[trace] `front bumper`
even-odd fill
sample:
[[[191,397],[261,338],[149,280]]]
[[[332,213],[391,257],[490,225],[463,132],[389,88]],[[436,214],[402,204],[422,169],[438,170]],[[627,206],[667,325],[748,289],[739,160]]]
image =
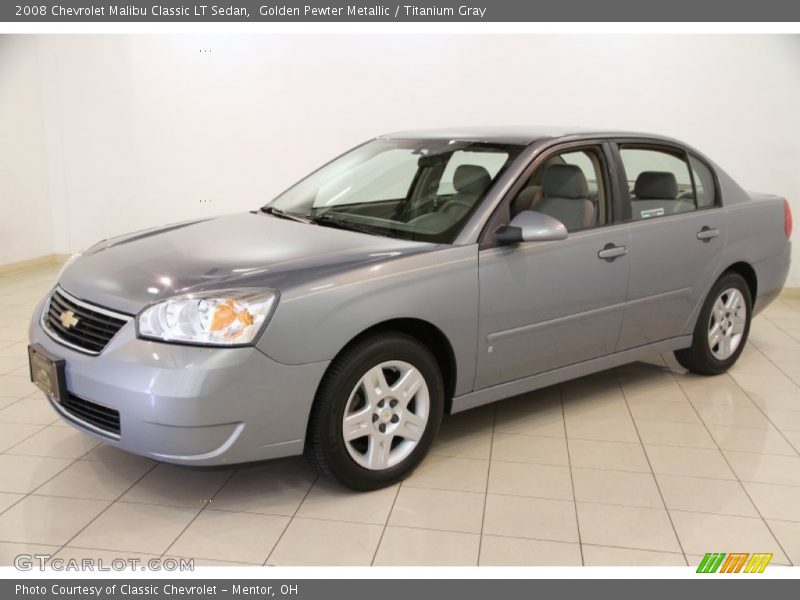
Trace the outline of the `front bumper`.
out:
[[[67,390],[79,398],[119,411],[120,433],[115,435],[102,431],[51,402],[62,418],[90,434],[125,450],[166,462],[195,465],[232,464],[301,454],[307,422],[316,389],[328,365],[328,361],[295,366],[278,364],[254,347],[228,348],[210,348],[162,343],[136,338],[134,321],[125,325],[98,356],[92,356],[69,348],[52,339],[42,328],[39,320],[44,302],[36,308],[29,332],[30,343],[37,343],[56,356],[64,358]]]

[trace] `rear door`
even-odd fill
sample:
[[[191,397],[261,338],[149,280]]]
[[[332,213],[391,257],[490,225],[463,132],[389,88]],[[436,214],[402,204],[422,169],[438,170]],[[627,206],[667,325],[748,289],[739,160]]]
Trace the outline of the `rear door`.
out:
[[[667,339],[691,332],[690,321],[694,310],[702,300],[720,260],[725,236],[725,216],[718,200],[717,187],[713,171],[699,158],[688,154],[683,148],[665,144],[620,141],[615,151],[620,169],[621,188],[627,191],[624,207],[630,231],[629,248],[630,275],[627,301],[617,351]]]

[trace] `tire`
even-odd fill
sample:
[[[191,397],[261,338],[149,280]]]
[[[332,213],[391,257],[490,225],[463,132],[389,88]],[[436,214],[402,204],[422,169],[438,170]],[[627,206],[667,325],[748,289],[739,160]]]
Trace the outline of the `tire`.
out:
[[[329,367],[319,387],[310,416],[304,453],[321,472],[356,490],[372,490],[391,485],[408,475],[426,455],[441,423],[444,407],[444,383],[437,361],[429,350],[413,337],[404,334],[391,332],[370,335],[344,349]]]
[[[716,375],[727,371],[737,360],[744,348],[749,333],[752,311],[752,300],[749,286],[742,276],[737,273],[730,271],[723,274],[710,291],[700,312],[693,334],[693,343],[689,348],[676,351],[674,355],[679,363],[691,372],[706,375]]]

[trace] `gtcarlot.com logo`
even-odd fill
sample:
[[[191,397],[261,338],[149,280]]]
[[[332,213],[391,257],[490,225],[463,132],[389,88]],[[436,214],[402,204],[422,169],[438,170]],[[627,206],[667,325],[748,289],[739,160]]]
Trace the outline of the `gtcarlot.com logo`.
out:
[[[763,573],[773,557],[773,553],[707,553],[697,567],[697,573]]]
[[[14,565],[16,569],[24,571],[49,569],[55,571],[95,571],[102,572],[131,570],[140,571],[194,571],[194,560],[181,558],[155,558],[146,560],[130,557],[118,557],[109,561],[97,558],[84,558],[78,559],[54,558],[49,554],[19,554],[14,559]]]

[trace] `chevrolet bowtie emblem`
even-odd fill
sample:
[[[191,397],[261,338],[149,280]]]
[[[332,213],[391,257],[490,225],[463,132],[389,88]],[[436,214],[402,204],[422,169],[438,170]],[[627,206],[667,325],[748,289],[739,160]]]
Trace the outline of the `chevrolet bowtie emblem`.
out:
[[[68,310],[61,313],[59,317],[61,324],[67,329],[74,326],[78,324],[79,320],[75,315],[73,311]]]

